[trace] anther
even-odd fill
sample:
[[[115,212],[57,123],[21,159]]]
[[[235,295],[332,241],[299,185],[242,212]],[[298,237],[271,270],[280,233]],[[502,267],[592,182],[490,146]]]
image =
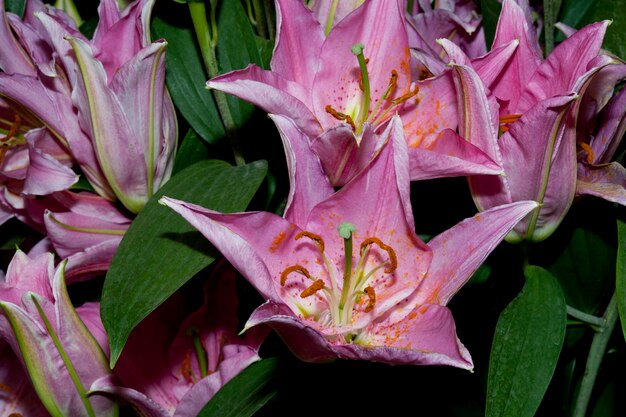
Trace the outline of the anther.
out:
[[[337,111],[338,110],[333,109],[331,105],[326,105],[325,107],[325,111],[335,118],[340,121],[344,121],[351,126],[352,130],[354,131],[356,130],[356,126],[351,116],[345,114]]]
[[[314,283],[303,291],[300,296],[301,298],[305,298],[315,294],[318,291],[324,288],[325,284],[323,280],[321,279],[317,279]]]
[[[594,161],[595,157],[594,151],[593,150],[590,145],[584,142],[578,142],[578,144],[587,154],[586,160],[588,164],[592,165]]]
[[[384,99],[389,100],[389,99],[393,94],[394,93],[397,86],[398,74],[396,70],[395,69],[391,71],[391,75],[388,87],[387,88],[383,97]]]
[[[308,270],[305,268],[301,266],[296,264],[287,268],[281,273],[280,282],[281,286],[285,286],[286,280],[289,274],[293,272],[297,272],[305,276],[310,279],[312,279],[310,274]]]
[[[303,237],[307,237],[315,242],[317,246],[319,251],[322,253],[324,252],[325,246],[324,242],[321,236],[318,235],[310,232],[304,231],[302,231],[295,236],[295,240],[297,240]]]
[[[364,310],[365,312],[369,312],[373,310],[376,300],[376,295],[373,287],[369,286],[364,289],[365,294],[369,297],[368,303]]]
[[[364,240],[361,244],[360,249],[362,253],[365,250],[367,246],[374,244],[378,245],[382,250],[386,251],[389,257],[389,263],[388,267],[384,269],[384,272],[389,273],[393,272],[397,267],[397,257],[395,252],[392,247],[385,244],[379,239],[375,237],[371,237]]]
[[[413,90],[393,100],[392,101],[393,105],[397,105],[403,103],[407,101],[418,94],[419,92],[419,86],[415,85]]]
[[[499,118],[500,129],[503,133],[504,132],[508,131],[509,127],[505,125],[518,121],[521,118],[522,114],[510,114],[508,115],[504,115]]]

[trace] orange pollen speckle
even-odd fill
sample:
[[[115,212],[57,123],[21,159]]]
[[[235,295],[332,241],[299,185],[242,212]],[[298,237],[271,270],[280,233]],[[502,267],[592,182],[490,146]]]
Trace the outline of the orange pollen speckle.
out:
[[[351,117],[352,116],[347,115],[336,110],[330,105],[326,105],[324,110],[336,119],[340,121],[344,121],[348,124],[350,125],[354,132],[356,130],[356,126],[354,122]]]
[[[369,286],[364,289],[364,291],[369,299],[368,303],[364,310],[365,312],[369,312],[373,310],[376,300],[376,295],[373,287]]]
[[[323,280],[321,279],[317,279],[314,283],[303,291],[300,296],[301,298],[305,298],[315,294],[318,291],[324,288],[325,285]]]
[[[317,245],[318,249],[320,252],[324,252],[325,248],[325,245],[323,240],[322,237],[316,234],[310,232],[304,231],[302,231],[295,236],[295,240],[298,240],[303,237],[306,237],[314,241]]]
[[[379,247],[387,252],[389,257],[389,266],[383,272],[389,273],[393,272],[397,267],[397,257],[395,252],[392,247],[385,244],[379,239],[375,237],[370,237],[366,239],[361,243],[360,251],[363,251],[368,245],[375,244],[379,246]]]
[[[593,150],[589,144],[582,142],[578,142],[578,144],[587,154],[586,160],[588,164],[593,164],[595,157]]]
[[[289,274],[293,272],[297,272],[305,276],[310,279],[312,279],[308,270],[302,266],[296,264],[291,266],[287,268],[281,273],[280,282],[281,286],[285,286],[286,280]]]
[[[1,383],[0,384],[0,390],[2,390],[8,393],[11,393],[12,391],[12,390],[8,385]]]
[[[269,250],[273,253],[274,252],[276,251],[285,238],[285,236],[286,236],[284,232],[280,232],[273,240]]]
[[[412,320],[417,317],[417,313],[413,311],[406,317],[410,320]]]

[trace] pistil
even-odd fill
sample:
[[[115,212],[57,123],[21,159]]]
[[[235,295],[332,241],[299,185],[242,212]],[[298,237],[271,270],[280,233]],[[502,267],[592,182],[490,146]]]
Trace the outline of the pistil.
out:
[[[359,65],[361,74],[361,78],[360,85],[363,91],[363,95],[361,101],[361,106],[358,117],[358,128],[356,134],[360,134],[363,125],[367,119],[369,114],[370,96],[370,86],[366,60],[363,53],[364,47],[363,43],[358,43],[353,45],[351,50],[354,55],[356,55]]]
[[[352,235],[356,230],[355,226],[350,223],[342,223],[338,228],[339,233],[344,241],[344,276],[342,288],[342,292],[339,307],[340,312],[343,311],[350,289],[350,283],[352,275]]]

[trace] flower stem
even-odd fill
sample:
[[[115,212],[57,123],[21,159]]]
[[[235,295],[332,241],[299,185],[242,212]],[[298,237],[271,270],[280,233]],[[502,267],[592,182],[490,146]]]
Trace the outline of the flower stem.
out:
[[[217,0],[211,0],[211,30],[209,27],[206,16],[205,2],[189,2],[188,4],[194,28],[206,69],[210,78],[217,76],[219,72],[215,49],[217,42],[218,34],[215,19]],[[236,126],[224,93],[219,91],[213,91],[216,103],[228,138],[232,147],[236,164],[240,166],[246,164],[241,152],[236,132]]]
[[[330,8],[326,25],[325,30],[325,35],[327,36],[332,28],[332,27],[334,20],[336,9],[338,4],[338,0],[333,0],[333,1]]]
[[[574,406],[572,417],[584,417],[586,413],[596,379],[607,345],[617,321],[618,315],[617,301],[616,294],[614,293],[605,312],[604,317],[605,323],[595,334],[592,341],[584,373]]]
[[[596,329],[601,329],[606,324],[606,320],[603,318],[597,317],[593,315],[585,313],[572,307],[568,305],[567,308],[567,314],[579,320],[592,326]]]
[[[261,0],[252,0],[252,4],[254,12],[255,19],[257,24],[256,25],[258,35],[264,38],[268,38],[267,23],[264,8]]]

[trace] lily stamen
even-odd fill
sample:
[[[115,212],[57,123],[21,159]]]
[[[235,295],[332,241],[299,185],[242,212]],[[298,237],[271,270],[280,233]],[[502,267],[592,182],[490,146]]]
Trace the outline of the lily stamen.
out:
[[[360,248],[362,255],[369,245],[375,244],[381,248],[382,250],[386,251],[389,257],[389,262],[387,268],[383,269],[385,273],[392,273],[397,267],[397,257],[395,252],[392,247],[385,244],[379,239],[375,237],[369,237],[362,242]]]
[[[315,242],[320,252],[323,253],[325,249],[325,245],[323,240],[322,237],[316,234],[310,232],[304,231],[302,231],[295,236],[295,240],[298,240],[303,237],[307,237]]]
[[[503,133],[504,132],[508,131],[509,127],[507,125],[511,123],[513,123],[517,121],[521,118],[522,114],[510,114],[508,115],[504,115],[499,118],[500,129]]]
[[[330,105],[326,105],[325,107],[325,111],[335,118],[340,121],[344,121],[351,126],[352,130],[356,132],[356,126],[352,118],[348,115],[340,112],[336,110],[331,106]]]
[[[308,270],[302,266],[296,264],[291,266],[287,268],[281,273],[280,282],[281,286],[284,286],[286,282],[288,275],[293,272],[297,272],[311,280],[313,280]]]
[[[373,287],[369,286],[364,289],[364,293],[368,296],[368,303],[365,308],[364,311],[366,312],[370,312],[374,308],[376,300],[376,295]]]
[[[320,290],[324,289],[325,285],[324,281],[321,279],[317,279],[317,280],[313,282],[313,284],[306,288],[300,295],[301,298],[305,298],[310,296],[313,295]]]
[[[590,145],[584,142],[578,142],[577,144],[587,153],[586,160],[587,163],[591,165],[593,164],[595,157],[594,151],[593,150]]]

